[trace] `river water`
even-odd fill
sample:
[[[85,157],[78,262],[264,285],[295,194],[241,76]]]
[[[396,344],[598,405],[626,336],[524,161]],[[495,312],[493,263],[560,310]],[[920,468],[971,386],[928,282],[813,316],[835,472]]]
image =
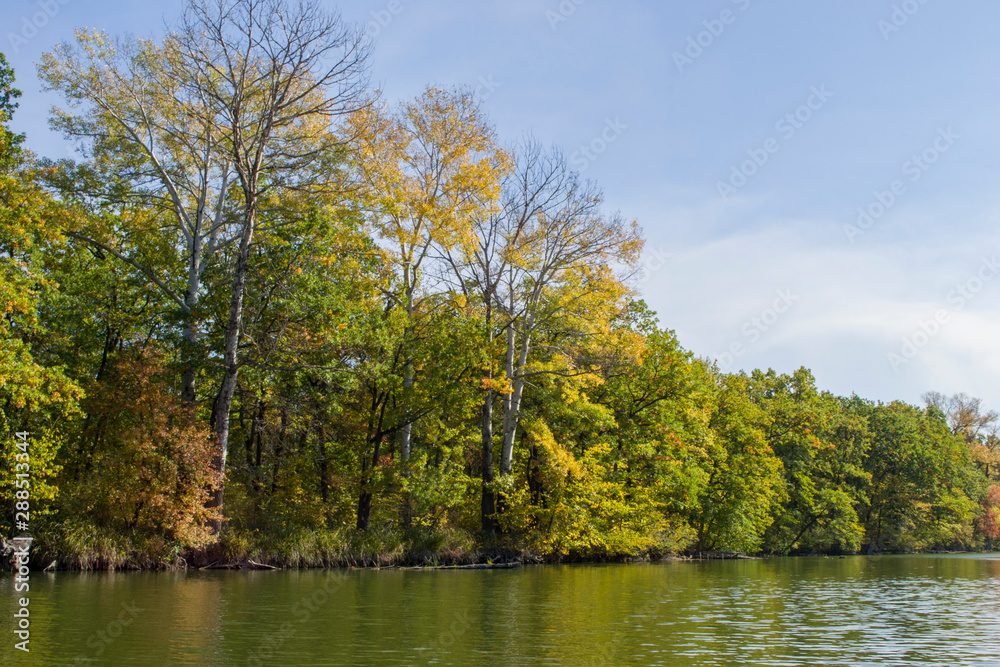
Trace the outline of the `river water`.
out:
[[[3,640],[0,662],[17,665],[139,665],[143,666],[484,665],[491,667],[531,665],[705,665],[1000,665],[1000,555],[988,556],[902,556],[782,559],[618,565],[531,566],[514,570],[462,571],[336,571],[140,573],[30,573],[30,654],[15,650],[14,613],[18,607],[11,574],[0,575]]]

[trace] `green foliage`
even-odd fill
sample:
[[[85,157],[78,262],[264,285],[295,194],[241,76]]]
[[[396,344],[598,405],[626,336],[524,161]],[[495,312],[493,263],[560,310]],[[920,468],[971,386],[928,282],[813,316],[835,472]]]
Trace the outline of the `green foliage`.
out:
[[[773,507],[780,498],[781,464],[766,441],[766,430],[771,420],[764,410],[749,399],[749,378],[742,374],[719,377],[711,421],[712,437],[706,452],[707,459],[703,465],[704,480],[698,496],[698,503],[690,511],[690,520],[697,533],[697,548],[701,551],[757,551],[761,546],[765,530],[770,524]]]
[[[59,446],[67,431],[58,423],[33,426],[31,430],[5,436],[0,451],[0,498],[4,499],[0,528],[6,534],[25,531],[14,531],[15,502],[18,498],[17,491],[28,491],[30,522],[42,520],[54,513],[59,494],[58,476],[62,468],[56,459]],[[17,477],[18,473],[29,473],[29,478]]]
[[[7,124],[16,105],[13,100],[21,94],[13,86],[13,73],[0,53],[0,370],[0,431],[26,430],[33,410],[71,410],[73,401],[79,396],[78,388],[64,376],[61,368],[37,364],[32,343],[39,333],[38,300],[44,292],[55,288],[54,282],[43,273],[41,265],[43,255],[59,243],[58,228],[67,216],[67,211],[46,195],[37,184],[37,174],[26,161],[20,146],[23,137],[10,133]]]
[[[612,259],[632,263],[642,244],[637,227],[602,211],[600,196],[538,150],[529,166],[513,164],[471,94],[435,90],[392,113],[374,105],[346,119],[342,145],[328,145],[333,130],[318,121],[306,133],[325,147],[301,182],[260,182],[253,242],[240,251],[232,230],[249,203],[229,179],[215,133],[190,125],[199,104],[181,98],[169,73],[178,43],[126,42],[83,31],[78,51],[59,50],[45,59],[41,73],[80,113],[57,112],[55,123],[70,134],[92,136],[91,158],[82,163],[34,164],[7,127],[18,96],[7,62],[0,55],[0,428],[30,432],[33,510],[41,551],[79,568],[170,565],[178,555],[215,544],[225,556],[296,566],[466,562],[499,553],[566,559],[634,557],[709,550],[780,554],[990,547],[998,537],[997,440],[977,400],[957,396],[947,417],[933,400],[926,410],[897,402],[886,405],[822,392],[809,371],[726,374],[688,352],[612,268]],[[209,430],[227,359],[239,361],[229,428],[224,530],[210,535],[209,491],[223,480],[211,471],[218,452]],[[0,442],[0,495],[7,503],[0,529],[10,531],[19,450],[10,436]],[[238,350],[231,350],[232,279],[245,268]],[[550,178],[511,196],[510,173]],[[102,62],[130,66],[131,78],[116,78]],[[280,143],[293,159],[295,132],[288,129]],[[163,192],[166,182],[181,184],[177,202]],[[199,158],[178,136],[210,152]],[[190,215],[209,225],[192,235]],[[148,146],[129,134],[145,126]]]
[[[40,344],[46,332],[39,318],[39,300],[55,291],[58,286],[44,270],[44,257],[59,247],[58,225],[67,217],[66,209],[46,195],[38,185],[37,171],[27,161],[21,148],[22,136],[13,134],[7,127],[20,92],[13,88],[13,73],[0,53],[0,439],[0,489],[4,510],[0,525],[5,531],[10,530],[14,515],[15,490],[30,491],[32,519],[42,519],[51,512],[58,493],[56,478],[59,471],[56,455],[61,440],[66,434],[66,419],[75,412],[81,393],[79,386],[66,376],[63,365],[39,361],[46,353]],[[26,490],[16,475],[20,472],[29,472]],[[19,442],[27,443],[27,451],[16,449]],[[14,432],[26,433],[24,439],[15,439]]]
[[[771,449],[781,461],[783,477],[780,489],[780,502],[775,506],[774,519],[765,540],[769,550],[782,554],[792,551],[853,552],[859,548],[864,532],[854,509],[868,480],[862,465],[868,445],[865,425],[859,418],[844,414],[837,399],[829,394],[819,394],[809,370],[801,369],[791,376],[755,371],[751,378],[751,396],[770,416],[766,434]]]
[[[886,405],[875,405],[856,400],[852,407],[867,418],[871,436],[871,446],[864,466],[872,478],[865,502],[861,503],[859,513],[866,526],[866,550],[873,551],[968,547],[973,546],[971,524],[975,506],[970,498],[975,495],[976,472],[967,446],[949,430],[944,414],[932,406],[925,411],[897,402]]]

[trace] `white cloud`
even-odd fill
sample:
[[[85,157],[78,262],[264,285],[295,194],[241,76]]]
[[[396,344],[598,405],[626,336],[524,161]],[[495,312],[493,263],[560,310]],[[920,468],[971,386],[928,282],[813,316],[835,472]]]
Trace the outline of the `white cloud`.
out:
[[[983,397],[989,405],[1000,405],[1000,387],[994,382],[1000,361],[995,332],[1000,331],[1000,315],[994,311],[1000,276],[961,310],[947,300],[955,285],[976,273],[993,238],[955,238],[952,244],[887,246],[874,239],[851,246],[840,236],[837,221],[774,220],[749,230],[669,249],[674,256],[644,287],[645,298],[660,315],[662,324],[676,330],[683,344],[700,356],[719,357],[737,343],[743,347],[732,369],[774,366],[785,373],[803,365],[813,369],[822,388],[884,400],[898,399],[916,402],[924,391],[966,392]],[[949,322],[907,363],[894,370],[887,357],[940,310],[949,312]],[[785,313],[763,317],[772,307],[778,291],[791,290],[798,300]],[[705,206],[704,219],[718,220],[715,202]],[[675,218],[698,219],[697,211],[684,209]]]

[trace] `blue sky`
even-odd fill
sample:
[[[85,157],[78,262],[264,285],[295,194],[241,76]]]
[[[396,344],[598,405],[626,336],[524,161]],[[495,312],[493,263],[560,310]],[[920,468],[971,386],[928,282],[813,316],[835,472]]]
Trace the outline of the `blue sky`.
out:
[[[389,100],[417,95],[427,84],[477,86],[502,136],[512,140],[527,132],[562,146],[574,162],[604,187],[610,207],[640,221],[648,239],[642,294],[688,349],[735,369],[810,367],[823,389],[875,399],[917,402],[924,391],[967,392],[1000,409],[1000,271],[999,90],[993,81],[1000,68],[1000,5],[982,0],[849,0],[821,3],[786,0],[714,0],[701,2],[618,0],[376,0],[333,3],[347,20],[367,23],[377,40],[372,73]],[[41,54],[82,26],[150,36],[179,13],[181,0],[163,0],[154,6],[118,0],[7,0],[0,9],[0,48],[14,65],[24,97],[14,122],[35,152],[52,157],[66,156],[67,145],[45,127],[48,108],[59,100],[41,93],[33,69]]]

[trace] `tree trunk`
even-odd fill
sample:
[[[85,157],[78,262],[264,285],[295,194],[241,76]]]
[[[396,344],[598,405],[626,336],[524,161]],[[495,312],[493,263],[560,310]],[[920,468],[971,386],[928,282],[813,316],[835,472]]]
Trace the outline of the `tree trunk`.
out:
[[[543,502],[543,488],[540,467],[540,461],[538,457],[538,447],[533,438],[530,443],[527,477],[531,505],[536,506],[541,506]]]
[[[181,352],[182,356],[181,397],[184,404],[193,405],[196,401],[196,367],[194,359],[197,345],[195,327],[189,314],[187,321],[184,326],[182,348]]]
[[[361,458],[361,470],[357,511],[357,530],[368,530],[373,501],[373,495],[370,483],[370,479],[375,469],[379,464],[382,441],[386,434],[383,428],[388,399],[386,392],[380,393],[374,385],[371,389],[371,403],[366,434],[365,448]],[[370,467],[369,464],[369,451],[371,451]]]
[[[408,421],[401,427],[399,444],[400,450],[400,457],[404,464],[409,461],[411,454],[412,444],[412,423]],[[411,363],[407,361],[404,379],[402,396],[404,411],[408,411],[410,406],[410,397],[415,380]]]
[[[181,395],[183,402],[192,406],[196,400],[196,386],[197,325],[195,311],[199,303],[201,285],[200,272],[202,257],[200,219],[199,224],[191,237],[191,255],[189,259],[187,287],[184,297],[184,316],[183,337],[181,345],[181,361],[182,365],[181,390]]]
[[[410,419],[412,403],[412,393],[415,382],[415,375],[411,358],[407,349],[414,327],[415,302],[414,304],[415,275],[411,267],[408,263],[404,271],[404,279],[408,325],[405,330],[403,339],[404,377],[401,398],[405,422],[402,426],[399,433],[399,454],[402,462],[401,473],[404,478],[409,476],[408,463],[411,457],[412,445],[412,429],[413,425]],[[408,491],[403,491],[402,524],[404,528],[409,528],[412,520],[412,501]]]
[[[508,346],[508,364],[510,376],[513,382],[512,392],[507,403],[507,409],[504,416],[503,431],[503,441],[500,465],[500,474],[504,476],[512,474],[513,453],[515,438],[520,416],[519,412],[525,381],[522,374],[526,364],[530,348],[532,318],[528,318],[525,337],[520,348],[516,368],[513,364],[510,342]]]
[[[411,450],[412,425],[409,421],[410,402],[415,379],[409,351],[405,349],[401,352],[404,360],[404,377],[402,399],[405,417],[408,421],[401,427],[399,440],[400,456],[404,463],[409,461]],[[413,330],[413,322],[415,311],[414,297],[415,281],[414,271],[408,263],[404,268],[404,289],[408,324],[404,333],[403,345],[407,347]]]
[[[491,486],[494,479],[493,468],[493,401],[494,393],[492,384],[493,380],[492,366],[486,368],[484,373],[486,386],[481,419],[481,455],[482,459],[481,490],[481,525],[484,533],[495,534],[497,530],[496,520],[496,496]],[[492,294],[488,291],[485,297],[485,319],[487,347],[488,354],[492,354],[493,333],[492,312]]]
[[[482,480],[481,519],[483,532],[493,534],[497,533],[496,516],[496,495],[491,487],[494,480],[493,468],[492,415],[493,393],[488,387],[482,410],[481,444],[482,450]],[[491,379],[491,372],[486,376]]]
[[[219,481],[208,504],[208,509],[216,509],[221,513],[223,505],[226,463],[228,447],[231,408],[237,384],[239,368],[238,349],[241,335],[243,307],[246,277],[249,261],[249,252],[254,232],[255,222],[255,205],[251,201],[244,222],[244,227],[234,270],[228,322],[225,335],[224,374],[222,385],[213,410],[214,417],[213,432],[215,439],[216,451],[213,460],[213,469],[219,476]],[[220,534],[222,521],[221,516],[210,524],[215,535]]]
[[[412,423],[408,422],[401,427],[399,442],[399,452],[402,463],[401,472],[402,477],[409,478],[409,472],[408,463],[411,457],[412,441]],[[403,400],[404,410],[409,410],[411,393],[414,382],[414,376],[411,363],[407,362],[403,386]],[[407,528],[411,527],[413,512],[412,499],[408,490],[403,492],[401,519],[403,527]]]
[[[325,431],[321,431],[318,436],[317,441],[317,446],[319,458],[319,482],[321,497],[323,504],[329,503],[329,484],[328,480],[329,474],[329,466],[327,452]]]
[[[363,531],[367,531],[369,525],[373,499],[370,491],[365,490],[360,493],[358,502],[357,513],[357,518],[356,529]]]
[[[370,485],[370,475],[378,465],[380,453],[380,439],[376,439],[373,445],[372,459],[371,466],[368,466],[367,453],[363,465],[361,479],[361,487],[359,495],[357,514],[357,522],[356,526],[358,530],[366,531],[369,526],[371,513],[373,502],[373,496]]]
[[[282,408],[280,416],[280,430],[275,443],[274,454],[274,459],[272,465],[271,495],[276,494],[278,487],[278,477],[282,458],[284,454],[287,435],[288,412]]]

